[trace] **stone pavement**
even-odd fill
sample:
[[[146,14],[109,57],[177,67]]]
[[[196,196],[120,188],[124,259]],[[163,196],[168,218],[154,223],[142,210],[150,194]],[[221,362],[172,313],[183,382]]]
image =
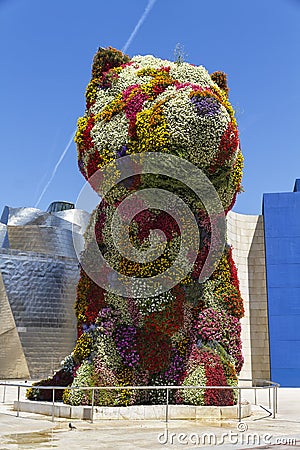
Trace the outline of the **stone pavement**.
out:
[[[79,449],[111,449],[118,450],[149,449],[153,450],[162,449],[180,449],[191,448],[195,449],[220,448],[234,449],[253,448],[295,449],[300,447],[300,389],[279,388],[278,393],[278,414],[275,419],[267,418],[268,413],[259,406],[254,406],[252,415],[244,420],[239,424],[237,420],[233,420],[221,422],[208,422],[188,420],[172,420],[167,425],[162,421],[156,421],[98,420],[93,423],[81,420],[72,420],[72,424],[77,428],[69,431],[69,421],[65,419],[56,419],[52,422],[51,417],[21,412],[20,417],[16,417],[16,412],[12,408],[12,402],[18,397],[16,388],[6,387],[5,400],[3,396],[3,387],[0,385],[0,450],[6,450],[25,449],[29,450],[64,449],[74,450]],[[261,390],[258,394],[257,403],[268,410],[268,397],[267,392]],[[252,400],[250,391],[244,391],[243,397]],[[24,398],[25,391],[21,393]]]

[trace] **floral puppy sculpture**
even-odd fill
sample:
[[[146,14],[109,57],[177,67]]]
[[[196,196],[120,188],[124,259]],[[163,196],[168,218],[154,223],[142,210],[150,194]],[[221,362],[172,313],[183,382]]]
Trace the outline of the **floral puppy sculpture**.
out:
[[[100,48],[94,58],[91,83],[87,86],[85,115],[79,119],[76,137],[80,171],[96,190],[97,182],[93,182],[96,172],[106,167],[112,179],[111,188],[94,212],[86,236],[86,245],[82,257],[83,264],[77,291],[76,311],[78,323],[78,338],[74,351],[63,361],[62,369],[51,379],[52,383],[76,386],[123,386],[117,390],[101,390],[96,392],[94,402],[99,405],[157,404],[166,400],[164,390],[136,390],[125,386],[191,385],[214,386],[235,386],[243,363],[240,335],[240,319],[244,312],[235,265],[232,258],[231,248],[225,244],[213,270],[199,283],[199,277],[209,251],[212,232],[212,222],[201,200],[179,180],[172,180],[165,174],[134,173],[124,181],[118,182],[119,163],[125,156],[144,155],[148,152],[174,156],[183,163],[188,162],[207,177],[213,186],[225,215],[232,208],[237,194],[241,189],[243,158],[240,150],[237,126],[233,110],[229,102],[225,74],[219,72],[209,75],[205,68],[184,62],[172,62],[149,56],[136,56],[131,59],[117,50]],[[142,205],[132,218],[129,228],[129,236],[132,246],[139,251],[144,251],[151,246],[151,230],[161,230],[166,238],[166,244],[161,255],[144,262],[129,259],[116,249],[113,237],[113,212],[132,192],[155,186],[179,196],[192,212],[198,227],[200,239],[192,267],[168,289],[164,289],[156,295],[143,296],[132,289],[122,295],[113,289],[113,281],[101,266],[86,271],[85,259],[95,250],[91,243],[91,236],[96,236],[97,248],[115,271],[129,278],[148,280],[171,267],[180,245],[181,229],[168,212]],[[234,390],[198,389],[178,389],[171,390],[170,402],[200,405],[233,405],[236,400]],[[73,405],[91,403],[91,392],[65,389],[62,400]],[[99,270],[107,283],[98,283],[94,275]]]

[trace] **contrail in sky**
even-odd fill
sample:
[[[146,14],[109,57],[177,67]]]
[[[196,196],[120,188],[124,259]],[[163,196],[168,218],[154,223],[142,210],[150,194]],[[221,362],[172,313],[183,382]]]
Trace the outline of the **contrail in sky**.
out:
[[[64,157],[72,143],[74,138],[75,132],[73,132],[67,144],[58,161],[55,166],[49,179],[41,193],[35,205],[35,207],[37,207],[52,181]]]
[[[126,52],[132,41],[142,25],[149,13],[154,5],[156,1],[157,0],[149,0],[147,5],[142,15],[131,34],[124,46],[123,45],[122,51],[123,53]]]
[[[134,38],[150,12],[156,1],[157,0],[149,0],[144,11],[138,22],[132,32],[122,49],[122,52],[125,53],[129,47]],[[66,147],[60,157],[51,174],[50,178],[41,193],[35,205],[36,208],[39,204],[45,193],[49,187],[59,167],[73,140],[76,131],[74,131]]]

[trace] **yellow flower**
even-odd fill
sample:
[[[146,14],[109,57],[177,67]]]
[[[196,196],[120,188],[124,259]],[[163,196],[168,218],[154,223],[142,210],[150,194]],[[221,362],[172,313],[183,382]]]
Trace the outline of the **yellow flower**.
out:
[[[235,190],[240,190],[241,188],[241,184],[243,173],[244,159],[242,154],[240,150],[239,150],[233,170],[231,174],[230,179],[235,188]]]
[[[92,103],[96,100],[97,92],[98,89],[97,89],[100,82],[100,79],[98,78],[94,78],[96,79],[92,79],[87,86],[86,91],[86,97],[87,103]]]
[[[159,102],[151,108],[137,113],[136,120],[136,129],[137,139],[129,141],[129,153],[151,152],[168,152],[170,145],[170,137],[169,128],[161,106],[163,102]]]
[[[84,359],[88,357],[91,352],[92,348],[92,339],[90,335],[86,333],[83,333],[78,339],[75,347],[72,353],[74,360],[78,363],[82,362]]]
[[[83,132],[85,131],[88,121],[88,117],[80,117],[77,122],[77,132],[76,132],[74,140],[78,147],[79,149],[83,144],[84,143],[83,136]]]
[[[114,115],[122,111],[125,105],[125,103],[123,99],[122,94],[118,94],[115,98],[115,99],[110,102],[104,109],[100,114],[101,119],[105,121],[109,121],[113,116]]]

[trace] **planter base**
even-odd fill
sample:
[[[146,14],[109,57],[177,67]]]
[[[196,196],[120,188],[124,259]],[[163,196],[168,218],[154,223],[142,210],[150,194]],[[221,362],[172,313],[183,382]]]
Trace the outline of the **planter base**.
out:
[[[94,406],[93,420],[166,420],[166,405],[134,405],[125,407],[116,407]],[[204,406],[182,405],[169,405],[168,410],[168,418],[171,420],[177,419],[182,420],[186,419],[193,420],[197,419],[210,420],[238,419],[238,406]],[[63,418],[76,419],[91,420],[92,414],[92,410],[91,406],[71,406],[58,402],[54,402],[54,416]],[[53,412],[52,403],[35,401],[24,400],[19,402],[19,409],[17,400],[14,403],[14,410],[18,409],[22,412],[27,412],[52,416]],[[251,412],[251,404],[243,402],[241,406],[241,419],[250,416]]]

